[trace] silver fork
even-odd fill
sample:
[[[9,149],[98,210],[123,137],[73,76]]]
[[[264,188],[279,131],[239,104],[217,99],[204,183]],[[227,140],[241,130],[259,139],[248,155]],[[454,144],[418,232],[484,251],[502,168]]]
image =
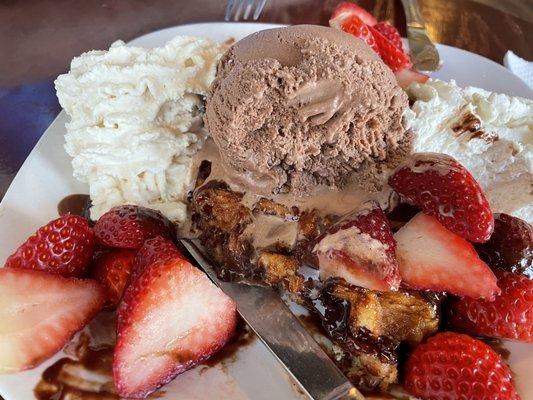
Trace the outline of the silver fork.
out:
[[[228,0],[226,9],[225,14],[225,20],[228,21],[232,19],[237,22],[241,17],[242,13],[242,20],[247,20],[254,9],[252,19],[256,21],[259,17],[267,1],[268,0]]]

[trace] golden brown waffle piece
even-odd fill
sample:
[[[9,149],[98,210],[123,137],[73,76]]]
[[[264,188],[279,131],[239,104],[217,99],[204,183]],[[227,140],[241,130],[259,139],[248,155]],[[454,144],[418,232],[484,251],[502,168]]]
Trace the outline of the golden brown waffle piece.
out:
[[[415,344],[436,331],[439,324],[438,304],[423,294],[414,291],[380,292],[348,285],[343,280],[330,280],[324,283],[308,281],[298,271],[303,263],[314,263],[309,251],[314,242],[336,218],[321,218],[313,212],[301,212],[295,207],[290,208],[267,199],[260,199],[250,208],[242,203],[243,194],[231,190],[227,184],[219,181],[209,181],[194,192],[191,202],[194,223],[199,232],[202,243],[220,268],[219,275],[224,278],[250,280],[281,288],[288,292],[295,301],[305,306],[321,318],[322,326],[334,344],[332,356],[343,371],[359,388],[370,390],[384,390],[397,381],[397,350],[400,343]],[[246,228],[262,215],[275,216],[286,222],[297,223],[297,241],[292,247],[282,243],[275,243],[266,248],[255,248],[251,237],[245,234]]]

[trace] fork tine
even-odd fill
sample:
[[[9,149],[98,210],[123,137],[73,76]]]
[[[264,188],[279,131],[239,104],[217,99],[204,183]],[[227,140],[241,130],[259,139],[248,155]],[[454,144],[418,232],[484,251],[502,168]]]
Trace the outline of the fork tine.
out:
[[[253,6],[254,6],[255,0],[248,0],[247,3],[247,4],[243,17],[244,20],[247,20],[249,16]]]
[[[236,0],[237,2],[236,11],[235,9],[234,17],[234,21],[237,21],[241,18],[240,17],[245,0]]]
[[[259,5],[257,6],[253,15],[253,20],[257,20],[259,17],[267,1],[268,0],[260,0]]]
[[[225,21],[229,21],[230,18],[235,4],[235,0],[228,0],[225,12],[225,16],[224,17]]]

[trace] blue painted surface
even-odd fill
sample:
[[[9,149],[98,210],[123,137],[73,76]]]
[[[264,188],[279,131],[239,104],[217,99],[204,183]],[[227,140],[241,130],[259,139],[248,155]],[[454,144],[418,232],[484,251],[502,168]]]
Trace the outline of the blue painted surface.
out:
[[[56,97],[53,81],[49,80],[11,88],[0,88],[0,199],[2,198],[11,181],[22,164],[41,136],[61,109]]]

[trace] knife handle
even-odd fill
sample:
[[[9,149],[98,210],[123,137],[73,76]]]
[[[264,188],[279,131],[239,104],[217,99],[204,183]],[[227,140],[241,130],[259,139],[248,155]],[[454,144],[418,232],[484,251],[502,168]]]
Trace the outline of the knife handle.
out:
[[[417,0],[402,0],[403,7],[405,12],[407,25],[413,27],[425,28],[424,19],[420,10],[419,4]]]

